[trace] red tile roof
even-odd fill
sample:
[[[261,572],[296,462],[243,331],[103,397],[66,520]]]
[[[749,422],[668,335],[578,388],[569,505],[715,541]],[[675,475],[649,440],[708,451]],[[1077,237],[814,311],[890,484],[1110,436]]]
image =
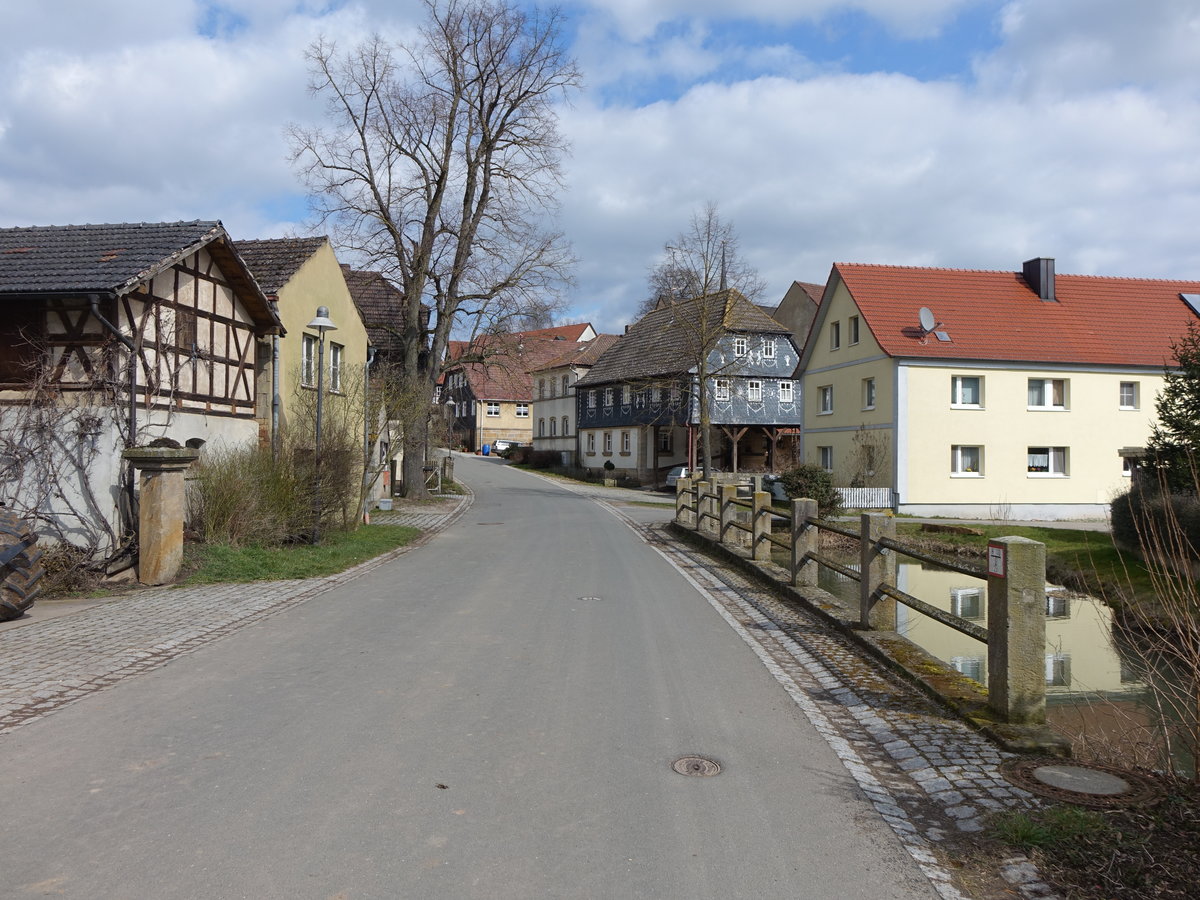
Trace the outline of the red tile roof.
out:
[[[532,381],[529,372],[544,367],[549,361],[586,344],[555,337],[548,339],[542,335],[553,329],[545,329],[535,332],[490,336],[472,345],[461,341],[451,341],[448,350],[448,356],[452,359],[469,354],[485,353],[485,361],[467,363],[461,367],[476,400],[492,400],[531,401],[533,396]]]
[[[834,268],[854,298],[871,333],[889,356],[1078,364],[1159,366],[1172,362],[1171,342],[1178,340],[1197,317],[1179,295],[1183,293],[1200,294],[1200,282],[1069,275],[1055,276],[1056,302],[1042,300],[1019,273],[837,263]],[[919,310],[928,307],[951,342],[940,341],[932,334],[924,335],[920,326]]]

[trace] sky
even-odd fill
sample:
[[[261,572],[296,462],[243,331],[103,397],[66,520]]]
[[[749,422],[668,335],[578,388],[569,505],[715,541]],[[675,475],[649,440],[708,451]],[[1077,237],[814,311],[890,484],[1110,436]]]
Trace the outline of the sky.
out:
[[[834,261],[1017,271],[1032,256],[1054,256],[1059,273],[1200,279],[1200,97],[1200,0],[696,0],[566,0],[567,40],[586,84],[560,112],[560,126],[571,146],[558,221],[578,259],[563,321],[590,321],[601,331],[620,331],[647,293],[647,272],[695,213],[712,201],[740,235],[742,252],[768,285],[760,302],[777,303],[794,280],[824,283]],[[323,109],[309,93],[304,50],[322,35],[348,47],[373,31],[399,41],[423,18],[418,0],[0,0],[0,226],[220,219],[235,240],[313,234],[304,186],[290,163],[285,127],[320,122]]]

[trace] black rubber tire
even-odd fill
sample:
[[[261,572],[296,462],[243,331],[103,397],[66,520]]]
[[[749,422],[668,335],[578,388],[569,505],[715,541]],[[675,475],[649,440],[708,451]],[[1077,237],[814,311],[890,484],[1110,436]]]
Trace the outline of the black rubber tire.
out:
[[[20,618],[32,605],[41,589],[41,581],[45,573],[41,563],[43,551],[36,546],[37,536],[27,523],[10,510],[0,508],[0,556],[8,556],[8,551],[15,549],[16,553],[0,566],[0,622]]]

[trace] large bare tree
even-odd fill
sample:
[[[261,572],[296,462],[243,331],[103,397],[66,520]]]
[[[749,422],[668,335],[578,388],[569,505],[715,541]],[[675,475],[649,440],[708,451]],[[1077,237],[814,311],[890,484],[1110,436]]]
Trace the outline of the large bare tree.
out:
[[[638,309],[639,317],[665,302],[711,296],[730,287],[753,303],[764,293],[765,284],[754,267],[747,262],[740,252],[740,239],[732,223],[722,219],[716,202],[708,201],[703,208],[693,213],[689,226],[663,247],[663,256],[651,269],[648,278],[649,294]]]
[[[556,104],[580,84],[579,70],[562,46],[562,18],[557,11],[532,10],[511,0],[424,0],[428,19],[415,40],[395,45],[377,36],[345,51],[322,39],[308,50],[312,90],[327,101],[327,126],[290,129],[293,159],[313,195],[319,216],[341,248],[352,253],[363,267],[381,270],[402,292],[404,310],[398,322],[371,323],[391,329],[399,339],[391,370],[401,382],[398,393],[417,406],[429,406],[451,334],[465,317],[493,324],[509,317],[539,316],[551,304],[572,260],[561,235],[545,227],[556,207],[564,143],[557,129]],[[409,416],[404,428],[404,486],[408,497],[426,494],[422,473],[428,442],[427,416]],[[432,310],[424,327],[423,304]]]

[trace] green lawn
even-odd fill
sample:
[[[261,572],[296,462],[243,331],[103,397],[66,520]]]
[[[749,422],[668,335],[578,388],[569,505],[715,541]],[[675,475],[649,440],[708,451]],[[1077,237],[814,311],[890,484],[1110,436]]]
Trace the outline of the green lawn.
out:
[[[408,544],[421,534],[420,529],[393,525],[370,525],[361,527],[353,532],[336,532],[326,535],[319,545],[298,544],[275,548],[253,546],[237,547],[217,544],[213,545],[190,544],[185,547],[185,577],[179,581],[182,585],[310,578],[335,574],[388,551]]]

